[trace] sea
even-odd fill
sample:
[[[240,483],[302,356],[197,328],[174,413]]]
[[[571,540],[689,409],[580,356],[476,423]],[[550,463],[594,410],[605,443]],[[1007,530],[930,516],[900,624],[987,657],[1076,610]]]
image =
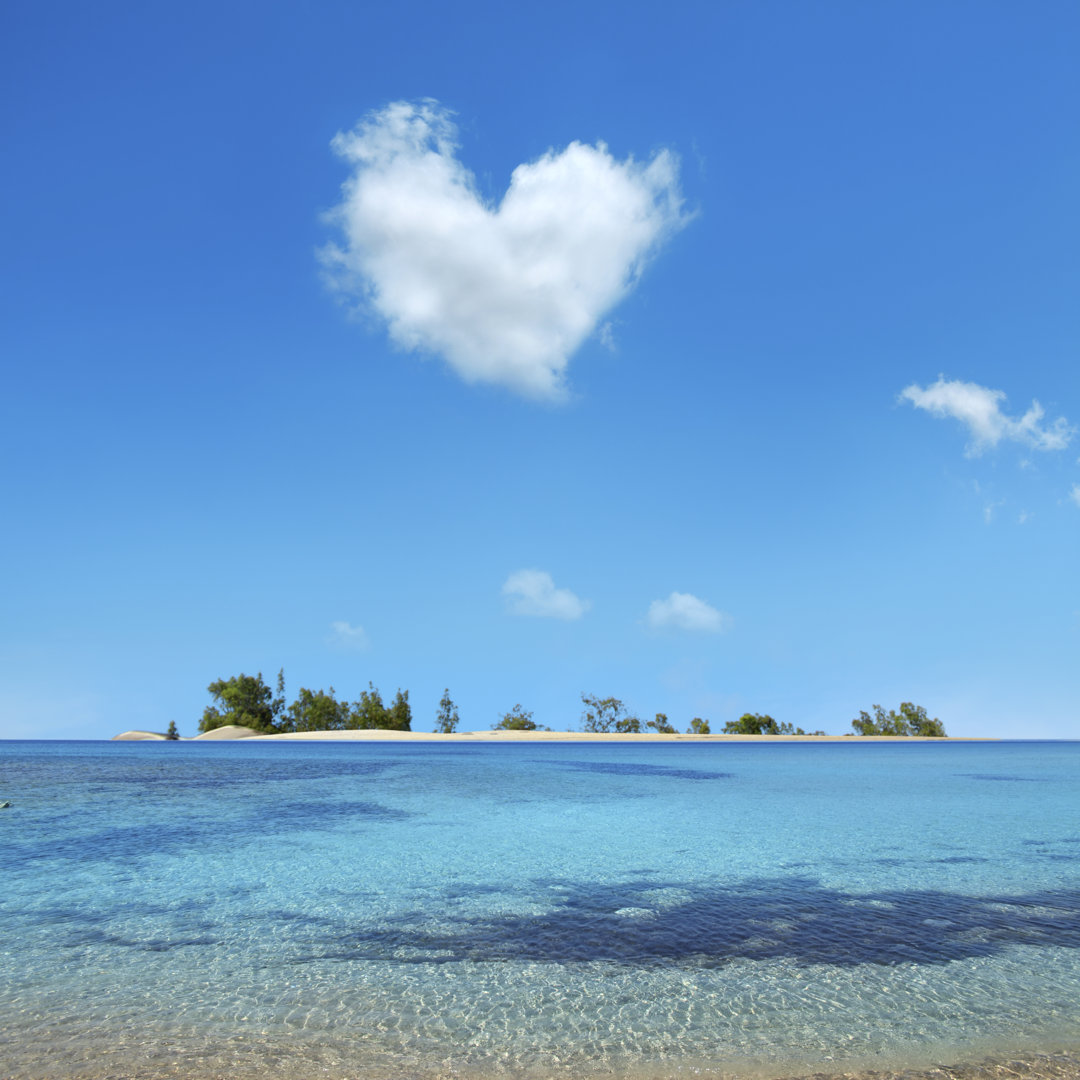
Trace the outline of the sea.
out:
[[[856,738],[834,743],[770,742],[0,742],[0,875],[0,1079],[9,1080],[276,1078],[340,1080],[765,1077],[824,1075],[1080,1076],[1080,742],[863,742]]]

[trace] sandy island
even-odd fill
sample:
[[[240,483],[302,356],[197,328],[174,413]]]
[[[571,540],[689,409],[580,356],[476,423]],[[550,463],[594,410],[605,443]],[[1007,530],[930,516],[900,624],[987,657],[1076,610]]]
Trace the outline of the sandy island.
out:
[[[565,741],[656,742],[722,742],[726,741],[759,742],[797,741],[802,742],[904,742],[999,741],[994,739],[951,737],[824,735],[769,735],[654,733],[598,733],[575,731],[543,731],[485,730],[448,734],[377,729],[301,732],[266,735],[245,727],[231,725],[220,727],[191,738],[183,738],[178,741],[229,740],[278,741],[282,740],[309,741],[469,742],[476,741],[503,742]],[[113,741],[168,741],[163,733],[133,730],[115,736]]]

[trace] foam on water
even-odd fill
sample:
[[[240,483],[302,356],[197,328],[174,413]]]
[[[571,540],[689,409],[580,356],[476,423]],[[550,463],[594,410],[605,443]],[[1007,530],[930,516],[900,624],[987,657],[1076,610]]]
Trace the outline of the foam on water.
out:
[[[717,744],[11,743],[0,743],[0,796],[13,802],[0,821],[0,1076],[231,1076],[754,1075],[906,1068],[1021,1053],[1050,1076],[1076,1058],[1031,1056],[1080,1044],[1080,744]]]

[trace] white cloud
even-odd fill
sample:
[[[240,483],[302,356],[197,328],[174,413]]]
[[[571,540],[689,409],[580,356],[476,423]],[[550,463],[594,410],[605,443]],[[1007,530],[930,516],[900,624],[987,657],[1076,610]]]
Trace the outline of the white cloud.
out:
[[[656,629],[673,628],[695,631],[718,632],[726,628],[731,618],[704,601],[690,594],[673,591],[666,599],[653,601],[650,605],[647,618],[650,626]]]
[[[369,648],[370,642],[367,634],[362,626],[352,626],[348,621],[333,621],[331,625],[331,634],[328,640],[330,644],[351,651],[364,651]]]
[[[633,287],[650,255],[686,221],[678,181],[678,158],[662,150],[647,162],[617,161],[602,142],[594,146],[576,142],[515,168],[500,204],[488,205],[479,194],[473,174],[457,159],[457,132],[450,113],[434,100],[396,103],[368,115],[350,133],[338,133],[331,146],[352,168],[341,202],[328,216],[344,235],[322,253],[332,281],[346,295],[360,301],[383,320],[393,341],[403,348],[441,355],[465,381],[498,383],[533,398],[559,398],[564,392],[564,372],[571,356],[596,329],[599,322]]]
[[[967,426],[970,438],[966,453],[970,456],[976,456],[1004,439],[1019,442],[1038,450],[1048,451],[1065,449],[1077,430],[1061,416],[1050,424],[1043,424],[1045,413],[1038,401],[1034,401],[1028,411],[1020,418],[1012,418],[1002,412],[1001,406],[1006,397],[1004,392],[957,380],[947,381],[940,375],[938,381],[924,389],[912,383],[899,394],[900,401],[907,401],[939,418],[952,417]]]
[[[589,601],[583,601],[568,589],[556,587],[550,574],[541,570],[523,569],[510,574],[502,588],[502,594],[507,599],[511,612],[518,615],[560,618],[568,620],[579,619],[590,607]]]
[[[1074,484],[1069,493],[1069,498],[1080,508],[1080,484]]]

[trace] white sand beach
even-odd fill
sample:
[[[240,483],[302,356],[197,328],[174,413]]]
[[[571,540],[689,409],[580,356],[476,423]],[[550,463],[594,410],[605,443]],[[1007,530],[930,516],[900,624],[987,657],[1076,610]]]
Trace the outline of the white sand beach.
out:
[[[583,741],[628,742],[774,742],[787,740],[805,742],[894,742],[991,741],[976,739],[953,739],[908,737],[824,736],[786,736],[713,734],[705,735],[644,733],[640,734],[598,733],[575,731],[534,731],[480,730],[450,734],[371,729],[363,730],[326,731],[265,735],[219,734],[218,738],[251,738],[255,741],[274,740],[361,741],[433,741],[450,742],[475,741],[504,742]],[[245,732],[250,729],[222,728],[218,732]],[[216,734],[212,732],[199,738]]]
[[[769,735],[658,733],[597,733],[576,731],[481,730],[448,734],[378,729],[344,730],[264,734],[250,728],[234,725],[228,725],[179,741],[226,740],[279,741],[283,740],[300,741],[459,742],[483,741],[492,742],[600,741],[611,742],[776,742],[780,741],[873,743],[878,742],[949,742],[998,741],[992,739],[943,737],[824,735]],[[167,741],[164,734],[132,729],[113,737],[113,741]]]

